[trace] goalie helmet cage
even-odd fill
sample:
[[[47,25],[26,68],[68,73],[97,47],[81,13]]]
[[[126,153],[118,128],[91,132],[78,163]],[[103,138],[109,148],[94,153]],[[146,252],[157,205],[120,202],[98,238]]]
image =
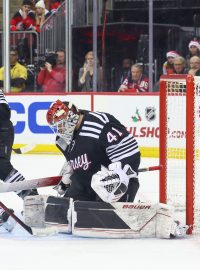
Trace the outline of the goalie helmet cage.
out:
[[[160,202],[173,204],[177,213],[181,214],[185,220],[186,224],[189,225],[188,234],[196,233],[200,234],[200,77],[189,75],[163,75],[160,79],[160,162],[163,166],[163,168],[160,172]]]

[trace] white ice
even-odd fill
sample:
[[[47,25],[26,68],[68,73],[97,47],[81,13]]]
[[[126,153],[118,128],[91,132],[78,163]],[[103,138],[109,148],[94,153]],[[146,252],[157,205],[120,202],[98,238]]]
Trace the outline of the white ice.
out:
[[[162,270],[179,269],[198,269],[200,259],[200,237],[194,236],[183,239],[170,240],[150,239],[93,239],[73,237],[65,234],[45,237],[34,237],[30,235],[19,226],[16,226],[12,233],[7,233],[1,227],[0,232],[0,270],[60,270],[64,269],[71,270],[95,270],[99,269],[103,270],[112,269],[118,270],[133,269],[141,270],[146,269]],[[64,161],[63,155],[13,155],[12,160],[13,165],[28,179],[31,179],[40,177],[58,175]],[[158,172],[154,172],[140,173],[140,181],[141,187],[136,200],[158,202]],[[13,193],[7,193],[5,194],[0,194],[0,200],[9,207],[13,208],[19,216],[22,209],[22,201]],[[149,166],[158,164],[157,159],[142,159],[141,167]],[[56,195],[55,191],[50,188],[40,188],[40,194],[49,194]]]

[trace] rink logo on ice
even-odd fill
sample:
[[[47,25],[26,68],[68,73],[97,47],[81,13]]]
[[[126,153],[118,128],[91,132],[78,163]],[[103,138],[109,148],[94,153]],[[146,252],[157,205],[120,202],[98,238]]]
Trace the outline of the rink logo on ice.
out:
[[[156,119],[156,108],[154,107],[148,106],[150,107],[146,107],[145,110],[145,116],[147,120],[148,121],[152,121]]]
[[[53,133],[53,132],[48,125],[46,119],[46,113],[50,106],[52,102],[35,102],[31,103],[28,107],[23,104],[24,103],[18,102],[9,102],[10,107],[12,112],[12,119],[15,131],[16,134],[20,134],[24,132],[27,127],[28,127],[31,132],[35,134],[49,134]]]

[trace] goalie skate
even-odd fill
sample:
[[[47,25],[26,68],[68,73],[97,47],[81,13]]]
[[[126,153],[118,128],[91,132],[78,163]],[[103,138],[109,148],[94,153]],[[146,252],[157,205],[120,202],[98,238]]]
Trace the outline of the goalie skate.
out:
[[[8,213],[7,213],[3,210],[0,215],[0,227],[2,227],[8,231],[9,232],[11,232],[14,228],[16,223],[12,217],[10,217]],[[14,212],[13,209],[12,211]]]
[[[189,229],[189,226],[187,225],[182,225],[179,221],[175,221],[172,227],[172,232],[170,236],[170,238],[182,238],[186,237],[188,229]]]

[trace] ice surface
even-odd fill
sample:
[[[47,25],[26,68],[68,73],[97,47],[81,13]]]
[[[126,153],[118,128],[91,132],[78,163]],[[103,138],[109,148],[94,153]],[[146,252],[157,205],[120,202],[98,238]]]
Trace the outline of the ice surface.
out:
[[[192,236],[185,239],[166,240],[154,239],[93,239],[73,237],[65,234],[46,237],[33,237],[17,225],[12,233],[7,233],[0,227],[0,270],[60,270],[64,269],[71,270],[99,270],[116,269],[114,270],[136,269],[140,270],[147,269],[160,270],[181,269],[198,269],[200,260],[200,238]],[[60,155],[13,155],[12,160],[13,165],[28,179],[41,177],[58,175],[64,161],[64,157]],[[140,174],[140,190],[135,201],[151,201],[156,202],[158,199],[158,172],[146,172]],[[5,194],[0,194],[0,200],[8,206],[13,208],[18,216],[22,208],[22,201],[13,193],[7,193]],[[158,165],[157,159],[143,159],[141,167],[154,165]],[[55,191],[50,188],[43,188],[39,190],[40,194],[49,194],[56,195]]]

